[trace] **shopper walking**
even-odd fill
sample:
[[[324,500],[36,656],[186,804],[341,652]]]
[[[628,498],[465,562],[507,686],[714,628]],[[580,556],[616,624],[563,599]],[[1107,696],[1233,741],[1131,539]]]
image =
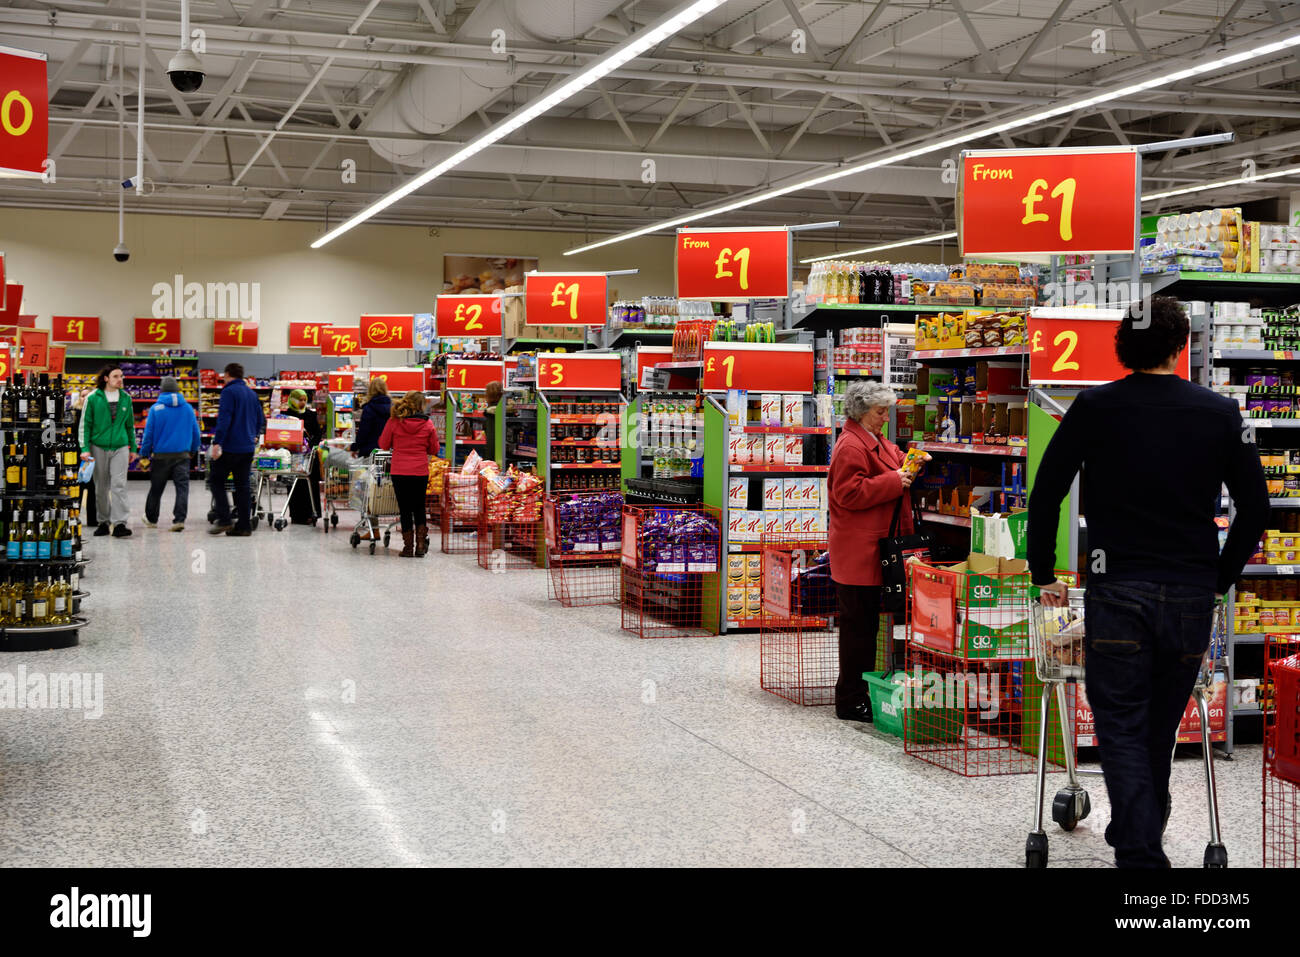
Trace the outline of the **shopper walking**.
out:
[[[93,458],[98,526],[94,534],[98,536],[109,535],[111,522],[113,537],[129,537],[132,533],[126,524],[128,513],[126,490],[128,466],[136,457],[136,439],[132,398],[123,388],[123,373],[119,365],[109,364],[102,368],[96,379],[96,387],[86,401],[79,428],[79,441],[83,458]]]
[[[873,718],[868,687],[861,674],[875,667],[883,579],[879,541],[889,535],[892,522],[897,518],[901,534],[912,534],[913,524],[909,493],[912,476],[901,471],[904,454],[882,434],[891,407],[897,403],[897,394],[879,382],[854,382],[844,394],[845,427],[835,444],[828,475],[829,514],[828,537],[831,576],[836,584],[839,619],[839,674],[835,689],[835,710],[837,718],[870,723]]]
[[[385,378],[371,377],[367,393],[356,428],[354,444],[350,448],[357,456],[364,457],[373,453],[391,414],[392,406]]]
[[[236,362],[225,366],[217,421],[210,453],[210,481],[217,521],[209,533],[244,537],[251,534],[250,472],[253,455],[266,428],[265,414],[258,396],[244,381],[244,368]],[[235,483],[235,516],[233,525],[225,484],[231,477]]]
[[[1082,392],[1071,405],[1044,454],[1029,502],[1028,553],[1033,583],[1043,586],[1043,604],[1060,605],[1066,601],[1066,586],[1054,578],[1059,507],[1078,473],[1087,523],[1086,690],[1094,715],[1103,771],[1112,809],[1106,836],[1120,867],[1168,867],[1160,841],[1169,801],[1169,780],[1175,736],[1209,641],[1215,602],[1230,588],[1257,547],[1267,519],[1269,502],[1258,450],[1235,402],[1178,377],[1177,362],[1188,341],[1189,323],[1178,300],[1160,296],[1150,300],[1146,322],[1137,306],[1121,321],[1115,337],[1118,360],[1132,372],[1123,379]],[[1237,513],[1221,551],[1215,519],[1224,484],[1234,498]]]
[[[84,496],[85,503],[82,509],[83,520],[82,524],[86,527],[98,526],[96,495],[92,470],[91,476],[87,481],[79,483],[79,492],[78,497],[79,503]],[[94,390],[88,389],[77,393],[74,402],[75,419],[74,424],[74,431],[80,438],[81,432],[80,428],[84,412],[85,402]],[[89,457],[83,454],[83,459]]]
[[[428,551],[428,529],[425,505],[429,471],[429,458],[437,454],[439,442],[434,424],[424,412],[425,398],[421,392],[412,390],[406,393],[392,409],[392,415],[379,438],[378,448],[392,451],[391,476],[400,514],[403,548],[399,557],[423,557]]]
[[[145,526],[152,528],[157,526],[163,492],[169,480],[175,487],[172,532],[183,531],[187,515],[190,471],[193,456],[200,449],[200,430],[194,409],[181,395],[175,377],[163,376],[158,402],[149,409],[140,449],[141,458],[150,460],[150,487],[145,504]]]
[[[484,421],[485,448],[481,456],[485,459],[496,460],[496,428],[498,408],[503,399],[503,388],[500,381],[494,380],[487,383],[485,387],[485,394],[486,406]],[[502,457],[501,464],[505,463]]]
[[[314,524],[318,517],[320,497],[319,479],[321,474],[319,456],[311,453],[308,465],[308,481],[294,483],[289,502],[289,513],[292,524]],[[288,395],[286,408],[281,412],[284,416],[298,419],[303,423],[304,444],[309,452],[315,449],[324,436],[316,408],[309,404],[307,393],[301,389],[294,389]]]

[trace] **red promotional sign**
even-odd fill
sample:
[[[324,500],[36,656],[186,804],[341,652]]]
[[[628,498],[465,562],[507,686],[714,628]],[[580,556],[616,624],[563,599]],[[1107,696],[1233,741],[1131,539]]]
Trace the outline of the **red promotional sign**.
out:
[[[1115,353],[1115,334],[1122,314],[1119,310],[1043,309],[1032,310],[1027,323],[1027,337],[1030,351],[1029,380],[1031,384],[1098,385],[1128,376],[1130,370],[1121,365]],[[1178,375],[1190,379],[1190,349],[1184,349],[1179,360]],[[1099,314],[1083,317],[1077,314],[1084,311]]]
[[[448,360],[446,386],[447,390],[483,392],[490,381],[499,381],[504,387],[504,363],[500,361],[456,360]]]
[[[12,371],[11,359],[13,346],[9,342],[4,342],[0,344],[0,379],[8,379]]]
[[[962,256],[1031,254],[1132,253],[1136,247],[1136,183],[1138,154],[1129,148],[968,151],[963,154],[958,198],[960,249]]]
[[[498,295],[480,294],[476,295],[441,295],[436,297],[435,316],[435,335],[440,338],[473,337],[498,337],[502,335],[502,297]]]
[[[21,309],[24,288],[22,284],[7,283],[5,287],[5,294],[4,309],[0,311],[0,325],[17,325],[17,318]]]
[[[48,363],[49,335],[47,330],[22,329],[19,333],[19,347],[20,353],[19,368],[23,370],[31,370],[42,371],[46,370]]]
[[[360,317],[360,346],[364,349],[383,348],[408,350],[414,348],[414,315],[375,315],[367,314]]]
[[[624,512],[622,519],[621,560],[622,565],[632,568],[638,568],[637,544],[638,538],[637,517],[635,513]]]
[[[537,388],[541,390],[578,391],[620,391],[622,382],[622,360],[619,354],[603,354],[591,355],[560,353],[538,353],[537,358]]]
[[[0,173],[43,173],[48,155],[48,126],[47,63],[45,54],[0,47]]]
[[[53,342],[76,343],[98,343],[100,339],[100,321],[98,317],[53,316],[52,321],[52,338]]]
[[[398,397],[411,390],[424,391],[425,380],[423,367],[418,369],[371,369],[370,374],[371,379],[382,379],[386,381],[390,395]]]
[[[792,555],[788,552],[772,550],[763,552],[763,605],[767,611],[782,618],[789,618],[791,610],[790,590],[791,582]]]
[[[677,230],[676,253],[677,294],[679,298],[713,300],[760,298],[783,298],[789,296],[789,233],[785,227],[761,227],[744,229],[681,229]]]
[[[134,325],[134,342],[138,345],[165,346],[179,346],[181,342],[181,320],[177,318],[170,318],[158,319],[146,317],[136,317]]]
[[[636,376],[635,380],[638,389],[642,389],[643,375],[644,369],[653,367],[660,363],[672,362],[672,348],[668,346],[638,346],[636,350]],[[692,379],[676,374],[671,374],[667,386],[668,390],[694,390],[694,383]]]
[[[63,375],[65,368],[67,347],[62,345],[50,345],[48,352],[48,364],[47,371],[52,375]]]
[[[15,319],[15,325],[19,328],[33,329],[36,327],[37,315],[18,315]]]
[[[323,322],[289,322],[289,331],[288,348],[294,348],[319,349],[322,343],[322,338],[325,330],[329,328],[329,323]]]
[[[777,344],[705,342],[704,347],[704,365],[701,380],[701,391],[721,392],[731,389],[744,389],[753,392],[812,394],[814,382],[814,358],[811,344]]]
[[[219,320],[213,324],[213,347],[255,348],[258,343],[258,324],[254,322],[230,321]]]
[[[363,351],[361,343],[361,327],[350,327],[328,326],[321,330],[321,356],[353,356],[358,355]]]
[[[607,277],[602,273],[542,273],[533,272],[525,275],[525,324],[530,326],[543,325],[564,325],[605,326],[607,318]]]
[[[339,393],[349,393],[353,391],[354,375],[350,372],[332,372],[328,374],[328,391]]]

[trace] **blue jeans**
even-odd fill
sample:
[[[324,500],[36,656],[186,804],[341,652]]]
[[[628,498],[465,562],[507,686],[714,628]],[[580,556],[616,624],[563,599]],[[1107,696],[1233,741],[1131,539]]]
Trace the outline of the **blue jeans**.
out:
[[[1172,753],[1178,729],[1210,638],[1215,596],[1208,588],[1137,581],[1103,582],[1089,584],[1086,594],[1086,691],[1094,715],[1103,771],[1112,809],[1105,840],[1114,848],[1118,867],[1169,867],[1169,862],[1161,847],[1164,813],[1168,800]]]

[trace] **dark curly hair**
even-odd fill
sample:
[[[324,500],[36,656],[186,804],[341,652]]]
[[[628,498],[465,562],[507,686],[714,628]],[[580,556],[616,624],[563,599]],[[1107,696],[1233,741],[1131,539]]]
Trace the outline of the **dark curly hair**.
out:
[[[1120,323],[1115,336],[1116,355],[1123,366],[1134,371],[1142,371],[1159,367],[1180,353],[1188,345],[1189,323],[1181,303],[1173,297],[1156,295],[1143,303],[1134,303]]]

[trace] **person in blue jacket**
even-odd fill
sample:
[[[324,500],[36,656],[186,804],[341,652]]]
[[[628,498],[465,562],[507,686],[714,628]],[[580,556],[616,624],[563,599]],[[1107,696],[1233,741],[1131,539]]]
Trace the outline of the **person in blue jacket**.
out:
[[[163,376],[158,402],[149,409],[139,454],[150,462],[150,487],[145,504],[145,526],[155,529],[159,518],[162,495],[169,480],[175,485],[172,532],[183,531],[188,509],[189,477],[192,457],[200,448],[200,432],[197,417],[193,408],[180,393],[176,380],[170,376]]]
[[[247,536],[251,534],[251,466],[254,453],[266,428],[265,412],[257,395],[244,381],[244,369],[240,363],[230,363],[225,367],[217,423],[210,452],[210,482],[216,515],[214,527],[208,531],[214,535]],[[230,505],[226,492],[226,481],[233,478],[235,487],[235,519],[232,524]]]
[[[361,410],[360,418],[355,431],[355,441],[351,448],[355,455],[362,457],[368,456],[374,452],[377,447],[379,439],[390,417],[392,405],[385,378],[371,377],[366,398]]]

